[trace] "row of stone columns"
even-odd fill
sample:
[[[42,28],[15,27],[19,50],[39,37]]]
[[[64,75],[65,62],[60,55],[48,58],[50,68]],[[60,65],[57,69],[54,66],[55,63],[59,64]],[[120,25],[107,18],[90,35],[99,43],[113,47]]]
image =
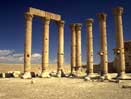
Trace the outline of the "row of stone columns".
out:
[[[122,20],[123,8],[119,7],[117,9],[116,7],[113,11],[115,17],[116,35],[116,50],[115,50],[117,61],[117,67],[119,67],[118,74],[118,78],[122,79],[126,78],[125,73],[125,63],[124,48],[123,31]],[[101,69],[101,76],[105,77],[104,78],[104,79],[108,79],[109,78],[108,73],[108,55],[107,46],[106,27],[106,16],[108,16],[104,13],[100,13],[98,14],[100,29],[100,50],[99,54],[101,58],[101,63],[100,61]],[[73,70],[78,71],[82,64],[81,53],[81,29],[82,25],[80,24],[71,24],[72,39],[71,52],[71,73],[73,73]],[[32,31],[32,20],[33,16],[31,13],[27,12],[25,15],[26,21],[26,28],[25,33],[26,31],[25,40],[24,59],[24,69],[25,75],[24,73],[23,78],[31,78],[31,73],[30,75],[31,69],[31,59]],[[41,77],[47,77],[49,76],[48,72],[49,56],[49,27],[50,19],[48,18],[43,18],[43,27],[44,29],[42,39],[42,70]],[[86,21],[87,31],[87,75],[88,77],[92,77],[93,75],[93,40],[92,29],[93,19],[89,19]],[[58,28],[58,58],[57,56],[58,61],[57,62],[58,66],[57,70],[57,74],[60,78],[62,71],[63,73],[62,66],[64,62],[64,21],[59,21],[57,22]]]
[[[117,67],[119,67],[118,74],[118,78],[120,79],[124,79],[126,78],[125,73],[125,63],[124,48],[123,31],[122,20],[123,8],[119,7],[115,8],[114,7],[113,12],[115,17],[116,35],[116,48],[115,52],[116,52],[117,63]],[[108,79],[110,78],[108,74],[108,58],[107,41],[107,37],[106,24],[106,20],[107,14],[103,13],[100,13],[96,16],[98,16],[100,29],[100,53],[99,51],[100,58],[101,76],[104,79]],[[77,67],[81,66],[81,28],[76,26],[78,25],[76,24],[71,24],[71,31],[72,35],[71,54],[71,73],[73,72],[73,68],[79,66]],[[86,32],[87,30],[87,75],[86,77],[90,78],[94,77],[93,66],[93,40],[92,29],[93,19],[89,18],[91,19],[87,19],[86,24],[87,28]]]
[[[24,59],[24,72],[25,72],[23,76],[23,78],[31,78],[31,56],[32,34],[32,20],[33,16],[32,14],[27,12],[25,15],[26,21],[26,29],[25,40]],[[46,18],[42,18],[43,24],[43,30],[44,30],[42,34],[42,71],[40,76],[43,77],[49,77],[48,67],[49,61],[49,29],[50,19],[45,17]],[[57,60],[58,58],[57,65],[58,63],[57,70],[57,76],[61,77],[61,73],[63,72],[62,67],[64,63],[64,21],[57,21],[56,24],[57,22],[58,30],[58,51],[57,58],[58,56]]]

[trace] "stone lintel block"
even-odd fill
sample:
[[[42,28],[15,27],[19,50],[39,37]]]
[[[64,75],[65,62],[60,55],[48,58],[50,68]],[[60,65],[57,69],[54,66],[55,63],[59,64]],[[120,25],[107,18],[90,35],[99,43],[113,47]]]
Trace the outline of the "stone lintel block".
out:
[[[59,14],[55,14],[50,12],[45,11],[34,8],[30,7],[28,10],[28,12],[29,12],[36,16],[43,17],[47,17],[53,20],[57,21],[61,20],[61,16]]]

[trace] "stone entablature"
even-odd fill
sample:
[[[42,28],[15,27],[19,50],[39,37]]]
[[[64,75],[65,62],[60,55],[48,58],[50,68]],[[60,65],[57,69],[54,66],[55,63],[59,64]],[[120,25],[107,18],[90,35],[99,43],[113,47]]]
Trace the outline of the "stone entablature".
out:
[[[45,11],[34,8],[30,7],[28,10],[29,13],[36,16],[42,17],[46,17],[56,21],[60,21],[61,19],[61,15],[52,13],[50,12]]]

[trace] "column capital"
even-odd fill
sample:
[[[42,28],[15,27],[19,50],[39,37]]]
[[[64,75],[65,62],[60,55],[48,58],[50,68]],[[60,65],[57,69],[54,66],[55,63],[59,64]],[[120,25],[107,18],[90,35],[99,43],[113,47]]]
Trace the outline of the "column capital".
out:
[[[97,15],[100,21],[101,20],[106,21],[107,14],[105,13],[98,13]]]
[[[86,20],[86,25],[89,26],[93,24],[94,20],[91,18],[90,18]]]
[[[124,11],[123,7],[115,7],[117,8],[113,8],[113,14],[116,16],[121,16],[123,13],[123,9]]]
[[[26,12],[25,15],[26,20],[32,21],[33,16],[34,15],[28,12]]]
[[[81,30],[82,26],[82,24],[80,23],[76,23],[76,27],[74,28],[78,31]]]
[[[42,19],[45,25],[46,24],[50,24],[50,18],[46,17],[42,18]]]
[[[60,27],[64,27],[64,23],[66,23],[62,20],[58,21],[56,21],[56,24]]]
[[[77,25],[74,24],[70,24],[70,29],[74,31],[75,30],[75,26]]]

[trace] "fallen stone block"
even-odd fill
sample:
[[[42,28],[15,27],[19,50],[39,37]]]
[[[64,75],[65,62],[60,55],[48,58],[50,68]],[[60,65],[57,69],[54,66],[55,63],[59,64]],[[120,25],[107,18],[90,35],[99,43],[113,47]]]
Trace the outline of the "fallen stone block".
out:
[[[13,73],[13,77],[17,78],[21,77],[21,72],[19,71],[14,71]]]

